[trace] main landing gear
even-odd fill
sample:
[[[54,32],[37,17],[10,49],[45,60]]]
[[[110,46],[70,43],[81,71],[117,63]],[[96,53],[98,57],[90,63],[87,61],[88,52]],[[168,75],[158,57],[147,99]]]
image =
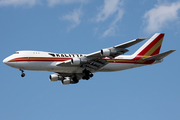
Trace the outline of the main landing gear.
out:
[[[89,80],[92,76],[93,78],[93,74],[89,71],[85,69],[83,70],[84,76],[83,75],[82,79]]]
[[[22,71],[21,77],[24,77],[25,75],[24,70],[20,69],[21,73]]]

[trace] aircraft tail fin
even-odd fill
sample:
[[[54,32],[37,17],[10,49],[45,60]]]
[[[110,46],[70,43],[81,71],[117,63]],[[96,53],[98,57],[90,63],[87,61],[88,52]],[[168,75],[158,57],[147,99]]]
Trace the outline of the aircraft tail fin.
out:
[[[163,33],[157,33],[155,34],[141,47],[132,55],[139,56],[143,57],[141,58],[146,58],[150,56],[153,56],[159,54],[162,42],[165,34]]]

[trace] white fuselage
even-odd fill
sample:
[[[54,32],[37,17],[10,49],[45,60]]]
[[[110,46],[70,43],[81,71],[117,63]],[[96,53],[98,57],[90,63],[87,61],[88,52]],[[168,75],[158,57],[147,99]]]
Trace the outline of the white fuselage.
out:
[[[82,68],[78,66],[73,66],[73,65],[66,67],[68,66],[57,66],[57,64],[71,59],[74,57],[78,57],[85,56],[84,54],[58,54],[49,52],[35,51],[17,51],[16,53],[4,59],[4,63],[12,67],[19,69],[27,70],[44,71],[48,71],[60,73],[81,73],[83,69],[84,68]],[[103,72],[118,71],[146,65],[152,64],[155,62],[146,63],[142,63],[142,61],[138,62],[138,60],[137,62],[134,55],[122,55],[113,59],[105,58],[109,63],[103,67],[99,70],[97,70]]]

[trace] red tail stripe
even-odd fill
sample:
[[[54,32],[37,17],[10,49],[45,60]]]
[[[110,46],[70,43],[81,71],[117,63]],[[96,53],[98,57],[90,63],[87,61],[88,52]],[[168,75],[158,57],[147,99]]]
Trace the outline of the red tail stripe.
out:
[[[164,33],[162,33],[157,37],[147,46],[145,46],[147,47],[143,49],[138,55],[142,55],[142,56],[146,54],[156,43],[164,37]],[[158,54],[160,52],[158,51],[155,53]],[[153,53],[152,55],[154,55]],[[160,50],[160,49],[159,48],[159,50]]]

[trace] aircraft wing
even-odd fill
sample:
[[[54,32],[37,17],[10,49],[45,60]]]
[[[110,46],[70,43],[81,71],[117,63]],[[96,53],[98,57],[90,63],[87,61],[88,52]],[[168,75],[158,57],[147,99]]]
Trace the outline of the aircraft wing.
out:
[[[96,58],[98,59],[88,59],[87,62],[79,64],[72,64],[72,59],[70,60],[68,60],[64,62],[57,63],[56,66],[61,66],[64,67],[62,66],[70,67],[75,66],[85,68],[90,71],[93,72],[97,71],[98,70],[110,62],[106,61],[108,60],[102,59]],[[82,60],[82,58],[77,58],[80,60]]]
[[[116,46],[104,49],[103,49],[100,51],[95,52],[87,55],[86,57],[89,58],[94,58],[98,57],[102,58],[106,57],[113,58],[125,53],[129,51],[130,50],[125,49],[140,42],[146,39],[147,38],[138,38],[136,39],[122,44],[116,45]],[[103,55],[104,52],[108,53],[106,52],[108,52],[113,54],[107,55]]]
[[[146,39],[147,38],[137,38],[139,39],[135,39],[131,41],[121,44],[117,45],[116,46],[104,49],[102,49],[99,51],[89,54],[86,55],[78,58],[73,58],[70,60],[65,61],[65,62],[58,63],[55,65],[60,66],[72,66],[72,65],[81,67],[91,70],[89,71],[94,71],[98,70],[107,64],[109,64],[107,63],[109,62],[102,58],[107,58],[105,57],[112,59],[110,58],[114,58],[129,51],[129,50],[125,49],[127,48],[142,41]]]

